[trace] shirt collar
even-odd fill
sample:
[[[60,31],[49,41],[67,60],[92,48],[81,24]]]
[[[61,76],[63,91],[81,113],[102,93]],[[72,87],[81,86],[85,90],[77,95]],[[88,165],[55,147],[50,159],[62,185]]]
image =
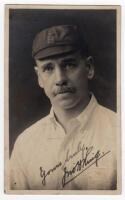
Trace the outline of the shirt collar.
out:
[[[98,104],[96,99],[94,95],[94,94],[91,93],[91,98],[88,104],[85,108],[76,118],[80,123],[84,123],[82,122],[85,121],[83,122],[88,121],[86,120],[90,119],[91,114],[92,116],[93,111],[97,105]]]
[[[81,125],[84,125],[88,120],[88,118],[89,120],[91,116],[93,111],[98,104],[96,99],[93,93],[89,93],[91,94],[91,98],[88,104],[84,110],[75,118],[72,120],[75,120],[79,122],[80,122]],[[58,124],[58,123],[55,117],[53,107],[52,107],[50,111],[49,118],[54,124]]]

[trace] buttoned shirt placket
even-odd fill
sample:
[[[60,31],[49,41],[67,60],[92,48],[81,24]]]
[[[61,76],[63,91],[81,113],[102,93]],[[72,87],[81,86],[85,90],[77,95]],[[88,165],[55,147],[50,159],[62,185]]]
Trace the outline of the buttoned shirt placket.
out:
[[[55,135],[59,135],[59,139],[61,140],[60,146],[57,157],[57,160],[62,162],[62,165],[61,170],[58,171],[56,188],[59,190],[60,188],[61,190],[63,189],[61,179],[61,173],[63,177],[63,169],[64,167],[63,162],[65,162],[66,156],[66,149],[70,149],[70,152],[74,153],[73,152],[73,147],[74,145],[75,147],[74,142],[76,142],[78,146],[78,143],[82,140],[84,140],[84,135],[85,137],[87,133],[87,129],[86,128],[88,123],[91,119],[93,112],[97,105],[97,102],[93,94],[89,103],[85,109],[78,117],[74,118],[69,122],[68,127],[68,133],[66,134],[64,129],[63,128],[56,120],[54,114],[53,109],[51,109],[50,116],[49,116],[52,123],[53,123],[54,129],[57,134]],[[86,142],[85,140],[84,142]]]

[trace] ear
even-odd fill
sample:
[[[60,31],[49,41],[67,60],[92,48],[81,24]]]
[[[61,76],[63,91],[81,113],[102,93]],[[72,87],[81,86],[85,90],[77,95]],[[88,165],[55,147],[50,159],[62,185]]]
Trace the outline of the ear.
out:
[[[86,65],[88,69],[88,75],[87,75],[89,80],[91,80],[94,76],[94,61],[92,57],[93,56],[90,56],[86,58]]]
[[[41,88],[43,88],[43,85],[42,78],[41,78],[39,70],[37,66],[35,66],[34,69],[36,74],[38,78],[38,83]]]

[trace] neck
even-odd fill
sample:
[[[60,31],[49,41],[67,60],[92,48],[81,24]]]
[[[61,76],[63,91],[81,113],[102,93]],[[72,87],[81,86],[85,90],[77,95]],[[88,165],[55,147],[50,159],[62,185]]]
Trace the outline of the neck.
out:
[[[86,99],[86,102],[85,100],[83,104],[83,102],[78,106],[74,108],[68,109],[63,109],[59,107],[53,107],[55,115],[57,121],[61,124],[67,134],[67,129],[69,121],[74,118],[78,116],[86,107],[88,104],[90,100],[89,95]]]

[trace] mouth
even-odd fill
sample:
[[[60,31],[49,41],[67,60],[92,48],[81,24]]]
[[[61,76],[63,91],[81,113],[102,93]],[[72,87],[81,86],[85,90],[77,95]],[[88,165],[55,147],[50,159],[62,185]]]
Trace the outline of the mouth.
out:
[[[73,93],[69,90],[62,90],[57,93],[58,94],[69,93]]]
[[[60,88],[55,92],[55,96],[60,94],[71,93],[75,93],[75,88]]]

